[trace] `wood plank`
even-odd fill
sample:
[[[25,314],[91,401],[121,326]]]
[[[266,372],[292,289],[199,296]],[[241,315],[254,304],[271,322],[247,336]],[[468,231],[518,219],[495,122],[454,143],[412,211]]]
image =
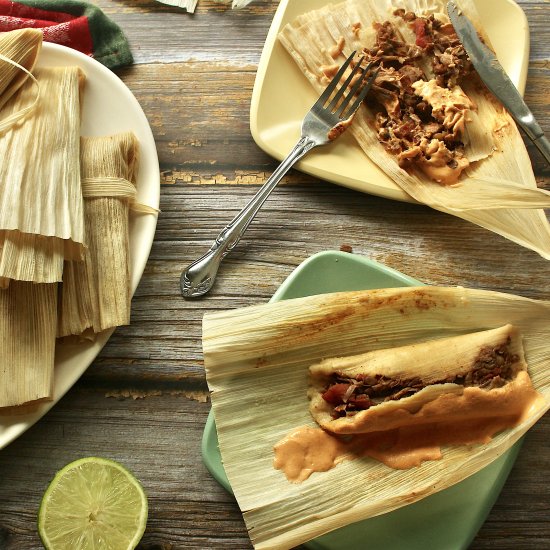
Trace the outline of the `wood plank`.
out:
[[[139,100],[152,127],[159,153],[163,185],[158,229],[146,270],[132,303],[132,326],[119,328],[83,378],[41,421],[0,453],[0,550],[34,550],[40,547],[35,525],[40,498],[54,472],[73,459],[88,455],[107,456],[128,465],[142,481],[150,498],[150,519],[139,550],[212,549],[252,549],[236,501],[214,481],[202,463],[200,447],[203,428],[210,408],[201,348],[201,323],[204,313],[266,302],[297,265],[315,252],[349,246],[355,251],[433,285],[460,285],[511,292],[538,299],[550,299],[547,263],[535,254],[481,228],[422,206],[396,202],[351,191],[292,170],[264,206],[237,249],[225,260],[213,292],[202,300],[184,301],[179,294],[180,270],[208,248],[218,232],[239,210],[278,164],[253,142],[248,125],[250,101],[258,61],[278,0],[257,0],[244,10],[233,11],[213,0],[200,0],[194,16],[151,0],[93,0],[127,33],[137,64],[117,72]],[[550,547],[549,513],[550,417],[546,416],[528,434],[518,460],[495,506],[470,548],[474,550],[534,550]],[[546,0],[521,0],[531,28],[531,50],[526,99],[545,130],[550,133],[550,50],[550,27],[547,23],[550,6]],[[550,184],[550,171],[536,150],[527,145],[541,186]]]
[[[237,67],[257,62],[278,3],[274,0],[258,0],[247,8],[239,10],[231,10],[227,6],[212,0],[200,0],[195,14],[188,14],[184,10],[168,6],[157,2],[128,0],[115,3],[111,0],[96,0],[95,3],[123,29],[130,43],[136,64],[161,62],[166,63],[196,61],[228,61]]]

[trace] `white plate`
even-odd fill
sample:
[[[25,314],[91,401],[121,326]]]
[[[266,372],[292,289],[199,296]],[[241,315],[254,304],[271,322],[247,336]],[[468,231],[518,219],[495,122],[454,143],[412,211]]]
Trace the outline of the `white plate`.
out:
[[[251,101],[250,124],[252,135],[258,146],[280,161],[287,155],[299,138],[302,119],[316,99],[315,91],[276,37],[282,28],[301,14],[328,4],[337,4],[342,0],[281,0],[266,40],[260,61]],[[406,194],[383,172],[367,158],[350,134],[345,134],[334,143],[309,153],[296,167],[302,171],[332,182],[361,191],[397,200],[415,202]],[[521,93],[525,90],[529,53],[529,35],[527,19],[519,6],[511,0],[475,0],[480,17],[501,64]]]
[[[122,81],[111,71],[93,59],[79,52],[59,45],[44,43],[37,66],[80,66],[87,75],[82,114],[82,136],[100,136],[125,131],[133,131],[140,143],[140,164],[137,183],[137,201],[158,209],[160,192],[160,174],[155,142],[147,120],[138,102]],[[95,342],[68,346],[57,346],[56,353],[53,400],[39,405],[34,412],[23,415],[0,415],[0,449],[10,443],[43,416],[72,386],[84,372],[106,343],[114,330],[109,330],[100,334]],[[156,227],[157,214],[140,214],[131,216],[130,227],[130,253],[132,294],[137,288],[148,258]]]

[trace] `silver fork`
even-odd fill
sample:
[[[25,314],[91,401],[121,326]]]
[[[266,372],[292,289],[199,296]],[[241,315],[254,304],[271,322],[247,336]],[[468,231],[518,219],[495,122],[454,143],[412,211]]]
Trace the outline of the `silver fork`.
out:
[[[371,63],[362,69],[361,64],[364,58],[362,56],[343,83],[331,98],[346,70],[357,52],[353,52],[344,63],[316,102],[303,119],[300,139],[292,150],[244,208],[219,234],[207,253],[187,267],[182,273],[180,280],[181,291],[184,297],[189,298],[201,296],[207,293],[213,286],[221,261],[237,244],[265,201],[283,177],[294,164],[313,148],[330,143],[345,131],[373,83],[376,73],[367,78]]]

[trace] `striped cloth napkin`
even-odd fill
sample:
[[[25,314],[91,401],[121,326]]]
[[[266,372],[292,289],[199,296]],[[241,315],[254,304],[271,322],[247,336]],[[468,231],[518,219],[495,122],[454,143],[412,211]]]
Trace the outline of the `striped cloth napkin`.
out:
[[[66,46],[79,51],[95,59],[111,69],[117,67],[131,64],[133,60],[127,40],[120,28],[111,20],[96,6],[85,1],[75,0],[20,0],[14,1],[0,0],[0,32],[9,31],[22,28],[39,28],[43,30],[44,40]]]

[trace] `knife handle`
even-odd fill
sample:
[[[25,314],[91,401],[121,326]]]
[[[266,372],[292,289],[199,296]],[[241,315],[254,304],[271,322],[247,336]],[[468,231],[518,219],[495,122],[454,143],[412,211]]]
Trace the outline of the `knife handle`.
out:
[[[533,140],[534,145],[537,147],[546,160],[550,166],[550,141],[544,136],[546,135],[542,135],[537,138]]]
[[[545,136],[543,131],[530,110],[525,105],[525,112],[520,116],[518,115],[514,116],[513,112],[510,112],[518,124],[524,131],[528,137],[539,150],[546,160],[550,165],[550,142]]]

